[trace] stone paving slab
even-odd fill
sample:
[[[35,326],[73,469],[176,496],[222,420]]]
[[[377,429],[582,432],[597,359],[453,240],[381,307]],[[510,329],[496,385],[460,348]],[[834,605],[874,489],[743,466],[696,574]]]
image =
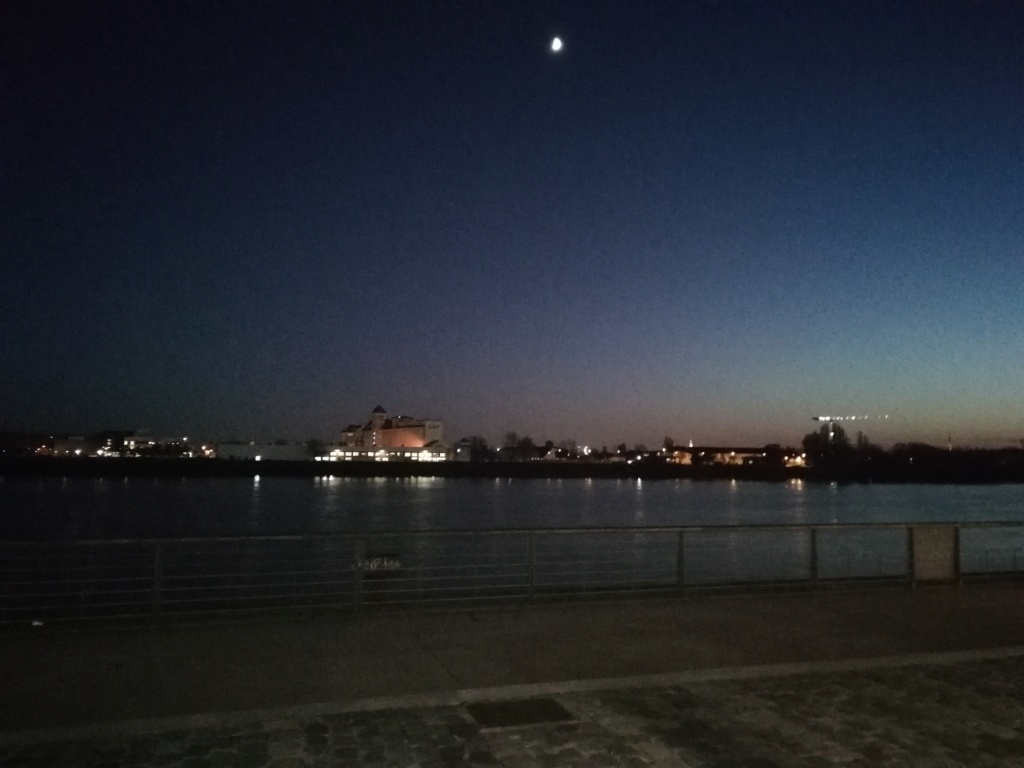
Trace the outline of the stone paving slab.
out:
[[[224,718],[192,719],[192,726],[161,730],[144,727],[95,728],[82,738],[70,738],[67,731],[33,735],[0,734],[0,765],[9,768],[68,766],[93,768],[314,768],[322,766],[378,766],[382,768],[447,768],[457,766],[644,768],[798,768],[904,766],[993,768],[1024,767],[1024,650],[1010,649],[951,663],[948,655],[827,665],[764,667],[760,676],[753,670],[714,670],[678,684],[637,686],[636,682],[595,690],[568,687],[547,694],[576,717],[573,721],[504,728],[482,728],[462,703],[331,712],[323,708],[293,709]]]

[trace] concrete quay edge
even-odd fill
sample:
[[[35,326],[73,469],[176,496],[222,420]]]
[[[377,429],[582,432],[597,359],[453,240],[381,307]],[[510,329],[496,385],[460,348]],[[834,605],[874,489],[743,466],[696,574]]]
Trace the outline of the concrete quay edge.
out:
[[[69,740],[268,722],[346,713],[454,706],[467,703],[617,689],[669,687],[696,683],[1016,658],[1024,656],[1024,586],[1016,584],[834,593],[745,595],[691,600],[565,605],[474,613],[400,615],[356,620],[302,619],[287,622],[107,629],[0,635],[0,687],[6,690],[0,744]]]
[[[346,713],[454,706],[470,703],[633,688],[668,687],[704,682],[756,679],[932,665],[941,665],[1024,657],[1024,646],[959,651],[909,654],[830,661],[786,663],[706,669],[656,674],[516,685],[371,698],[343,705],[328,703],[242,711],[153,718],[67,727],[30,729],[0,733],[0,746],[123,736],[134,736],[203,728],[236,726],[258,721],[266,722],[306,719]]]

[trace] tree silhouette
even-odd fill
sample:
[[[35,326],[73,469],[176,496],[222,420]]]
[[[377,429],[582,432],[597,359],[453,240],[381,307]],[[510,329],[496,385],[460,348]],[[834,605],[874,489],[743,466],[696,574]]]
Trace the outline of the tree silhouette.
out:
[[[850,440],[841,426],[833,423],[822,425],[818,431],[809,433],[803,438],[802,444],[804,451],[815,465],[833,465],[850,457],[852,450]]]
[[[531,460],[537,458],[537,449],[533,440],[528,436],[522,436],[518,441],[516,445],[517,457],[521,461]]]
[[[493,452],[484,437],[477,435],[473,435],[464,439],[468,444],[469,458],[470,462],[480,462],[493,460]]]

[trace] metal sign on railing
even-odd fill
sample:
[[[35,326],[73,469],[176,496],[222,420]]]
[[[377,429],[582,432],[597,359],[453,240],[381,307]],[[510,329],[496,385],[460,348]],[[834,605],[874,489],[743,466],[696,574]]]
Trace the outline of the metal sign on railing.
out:
[[[364,571],[373,572],[396,572],[401,570],[401,559],[398,555],[392,554],[386,555],[370,555],[357,565]]]

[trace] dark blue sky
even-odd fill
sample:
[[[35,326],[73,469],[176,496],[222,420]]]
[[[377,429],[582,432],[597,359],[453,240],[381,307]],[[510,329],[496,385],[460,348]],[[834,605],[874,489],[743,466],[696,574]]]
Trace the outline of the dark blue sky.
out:
[[[0,427],[75,430],[122,428],[213,437],[332,438],[379,403],[394,412],[444,419],[449,439],[476,432],[496,440],[505,430],[590,444],[683,442],[752,444],[798,442],[818,412],[893,414],[865,432],[882,443],[913,439],[997,446],[1024,436],[1024,6],[1014,2],[358,2],[5,2],[0,5],[0,409]],[[566,41],[558,55],[548,49],[554,34]]]

